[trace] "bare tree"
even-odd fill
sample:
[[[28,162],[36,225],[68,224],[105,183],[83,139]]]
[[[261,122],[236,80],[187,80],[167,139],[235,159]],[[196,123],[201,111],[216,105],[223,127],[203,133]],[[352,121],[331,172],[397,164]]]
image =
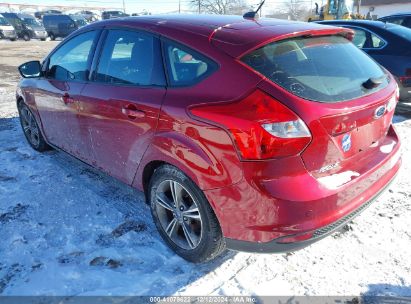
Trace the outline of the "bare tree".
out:
[[[248,8],[245,0],[191,0],[191,6],[195,9],[200,13],[219,14],[223,15],[228,14],[234,14],[238,15],[243,13],[243,11]]]
[[[307,1],[297,0],[289,0],[289,2],[285,3],[284,6],[285,10],[288,14],[290,19],[293,20],[304,20],[308,13],[309,13],[309,9],[306,6],[304,2],[306,2]]]

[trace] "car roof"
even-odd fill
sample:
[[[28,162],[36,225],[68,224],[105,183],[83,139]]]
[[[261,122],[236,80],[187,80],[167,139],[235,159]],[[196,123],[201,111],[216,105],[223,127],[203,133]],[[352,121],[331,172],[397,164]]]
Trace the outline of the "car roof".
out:
[[[312,23],[291,21],[269,18],[263,18],[255,20],[250,19],[246,19],[241,16],[219,15],[172,14],[168,15],[155,15],[131,17],[112,19],[97,22],[85,27],[85,29],[92,27],[115,26],[125,26],[145,29],[181,42],[193,47],[206,44],[210,45],[210,42],[232,56],[237,57],[256,46],[271,40],[289,35],[293,35],[297,36],[300,32],[308,34],[320,31],[326,33],[346,33],[350,30],[325,26]]]
[[[17,13],[6,12],[2,12],[4,13],[0,13],[5,17],[18,17]]]
[[[402,13],[397,13],[385,16],[378,18],[379,20],[382,19],[393,17],[411,16],[411,12],[404,12]]]
[[[66,17],[70,18],[70,15],[64,14],[46,14],[48,15],[44,15],[43,18],[64,18]]]
[[[369,20],[329,20],[325,21],[316,21],[316,23],[327,25],[327,24],[332,25],[337,24],[341,24],[359,25],[375,27],[379,27],[382,28],[386,27],[386,23],[381,21]]]
[[[391,29],[397,27],[402,28],[402,26],[394,23],[389,23],[382,21],[360,20],[337,20],[333,21],[320,21],[315,23],[317,23],[325,25],[344,26],[344,25],[349,26],[357,26],[366,28],[370,30],[380,31],[385,32],[389,31],[388,32],[392,33]]]
[[[18,17],[22,18],[26,18],[29,19],[27,18],[34,19],[36,18],[32,16],[32,15],[24,13],[20,13],[19,12]]]

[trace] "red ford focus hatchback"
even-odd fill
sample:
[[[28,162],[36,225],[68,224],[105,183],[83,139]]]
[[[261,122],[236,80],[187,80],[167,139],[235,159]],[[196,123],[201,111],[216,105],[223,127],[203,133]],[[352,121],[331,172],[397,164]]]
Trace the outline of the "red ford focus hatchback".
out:
[[[368,206],[395,176],[400,166],[399,140],[392,125],[392,118],[398,99],[398,86],[391,75],[351,43],[351,30],[306,23],[299,23],[270,19],[256,20],[231,16],[179,16],[138,17],[103,21],[82,28],[60,43],[43,62],[31,61],[18,68],[23,77],[17,91],[17,103],[25,136],[32,147],[40,152],[52,147],[68,152],[75,157],[144,192],[151,207],[153,218],[164,241],[176,252],[187,260],[199,262],[214,258],[226,248],[254,252],[285,252],[300,249],[324,237],[339,228]]]

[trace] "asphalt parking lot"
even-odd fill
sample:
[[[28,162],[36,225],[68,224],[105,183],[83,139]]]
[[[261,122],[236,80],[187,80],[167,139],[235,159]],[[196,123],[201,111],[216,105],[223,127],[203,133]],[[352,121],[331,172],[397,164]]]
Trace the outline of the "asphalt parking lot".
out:
[[[129,188],[60,152],[52,151],[41,154],[30,149],[19,126],[15,104],[15,90],[19,77],[16,67],[25,61],[42,59],[59,41],[0,41],[0,295],[150,295],[154,294],[205,295],[373,295],[411,296],[411,266],[409,257],[411,246],[411,118],[400,115],[395,116],[394,123],[403,143],[403,166],[396,180],[374,204],[341,231],[303,250],[288,254],[264,255],[230,252],[212,262],[201,265],[193,265],[176,256],[161,240],[151,219],[149,209],[144,203],[142,194]]]

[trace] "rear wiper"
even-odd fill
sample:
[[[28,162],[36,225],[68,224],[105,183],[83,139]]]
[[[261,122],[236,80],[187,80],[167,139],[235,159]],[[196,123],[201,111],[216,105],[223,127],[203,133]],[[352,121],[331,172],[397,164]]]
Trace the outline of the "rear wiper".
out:
[[[368,79],[368,80],[363,83],[362,82],[362,86],[366,89],[372,89],[377,87],[382,84],[382,83],[384,80],[384,76],[382,77],[376,78],[372,77]]]

